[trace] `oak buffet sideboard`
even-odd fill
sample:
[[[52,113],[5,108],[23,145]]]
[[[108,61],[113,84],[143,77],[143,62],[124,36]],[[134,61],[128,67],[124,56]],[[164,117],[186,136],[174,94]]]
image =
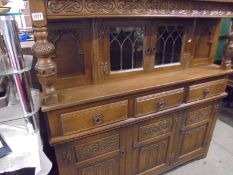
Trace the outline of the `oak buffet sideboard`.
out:
[[[69,0],[30,0],[30,5],[36,42],[32,49],[33,52],[38,59],[35,69],[39,80],[42,86],[41,99],[43,103],[42,110],[46,115],[50,144],[54,146],[60,175],[136,175],[159,174],[194,159],[204,158],[207,154],[214,128],[217,119],[222,98],[226,96],[225,91],[228,75],[232,73],[231,62],[233,55],[233,33],[230,33],[228,42],[225,47],[221,67],[213,64],[220,26],[220,17],[233,17],[233,3],[229,0]]]

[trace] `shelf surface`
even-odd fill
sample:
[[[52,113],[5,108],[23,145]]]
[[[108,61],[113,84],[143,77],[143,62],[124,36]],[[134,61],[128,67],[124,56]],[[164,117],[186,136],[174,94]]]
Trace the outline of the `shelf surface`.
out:
[[[21,74],[25,72],[30,71],[32,68],[33,56],[31,55],[24,55],[23,58],[24,56],[25,64],[25,68],[24,68],[20,70],[13,70],[12,68],[6,69],[3,64],[0,64],[0,77],[3,76],[7,76],[15,74]]]
[[[115,97],[121,97],[127,95],[148,91],[152,90],[161,89],[161,88],[194,81],[201,80],[205,78],[210,78],[232,74],[233,70],[221,70],[220,66],[214,65],[206,65],[208,66],[203,66],[185,69],[186,70],[180,70],[172,72],[164,73],[159,74],[158,72],[146,73],[142,75],[126,77],[124,78],[106,82],[99,84],[70,88],[58,90],[59,103],[48,105],[42,105],[42,111],[46,112],[75,106],[94,102],[102,100],[106,100]]]
[[[17,120],[20,120],[24,118],[31,117],[31,116],[36,114],[39,110],[40,106],[39,97],[39,90],[35,89],[32,89],[31,92],[33,100],[34,107],[34,111],[32,113],[24,114],[23,108],[22,107],[19,101],[16,105],[12,105],[2,108],[0,108],[0,124],[3,123],[9,122]]]

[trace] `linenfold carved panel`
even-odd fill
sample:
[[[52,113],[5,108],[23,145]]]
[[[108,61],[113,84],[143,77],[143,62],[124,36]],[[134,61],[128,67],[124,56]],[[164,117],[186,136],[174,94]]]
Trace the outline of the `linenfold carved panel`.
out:
[[[130,16],[135,16],[133,15],[142,16],[148,15],[155,16],[183,16],[190,17],[207,16],[211,17],[213,16],[217,17],[226,16],[233,17],[233,6],[228,4],[223,4],[212,2],[197,2],[181,0],[46,0],[46,5],[47,15],[52,17],[56,15],[65,16],[82,16],[89,17],[117,15]]]
[[[97,164],[92,165],[85,168],[81,169],[80,175],[119,175],[119,159],[118,161],[115,157],[115,159],[111,159],[101,162]]]
[[[119,149],[119,135],[116,135],[109,137],[94,141],[95,142],[88,143],[81,145],[75,146],[76,154],[77,161],[81,161],[93,157],[104,154],[105,153],[113,151]]]
[[[168,142],[168,140],[164,140],[157,143],[143,147],[140,149],[139,158],[139,172],[143,172],[150,169],[160,165],[165,162],[167,154]]]
[[[185,132],[184,135],[181,147],[180,148],[180,155],[183,155],[191,152],[197,149],[202,148],[204,141],[205,136],[207,128],[207,125],[204,125],[193,129],[191,129]]]

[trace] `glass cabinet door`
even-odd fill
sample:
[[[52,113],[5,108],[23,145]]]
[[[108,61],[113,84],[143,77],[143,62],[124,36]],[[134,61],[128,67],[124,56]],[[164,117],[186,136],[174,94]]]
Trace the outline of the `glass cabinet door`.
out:
[[[175,23],[171,21],[163,21],[159,22],[155,21],[152,25],[151,30],[151,51],[153,56],[153,60],[151,63],[155,69],[162,68],[160,67],[182,66],[183,63],[184,65],[183,56],[184,52],[184,48],[187,43],[188,39],[187,35],[188,27],[188,23],[192,24],[193,23],[187,22]]]
[[[175,64],[180,63],[182,51],[183,42],[184,38],[184,27],[182,26],[158,26],[157,31],[157,37],[156,35],[157,40],[156,43],[153,43],[156,50],[155,51],[154,60],[155,58],[155,64],[153,65],[157,66],[171,64]]]
[[[109,78],[123,76],[127,74],[131,74],[141,72],[145,70],[144,63],[146,59],[147,55],[145,53],[146,44],[148,39],[148,34],[146,24],[146,22],[142,21],[135,21],[123,21],[105,21],[104,24],[105,25],[104,30],[105,35],[104,44],[104,57],[105,63],[108,68],[104,78]]]
[[[120,71],[135,70],[142,69],[143,67],[143,53],[144,43],[145,27],[111,27],[109,31],[110,57],[110,69],[111,73],[117,72]]]

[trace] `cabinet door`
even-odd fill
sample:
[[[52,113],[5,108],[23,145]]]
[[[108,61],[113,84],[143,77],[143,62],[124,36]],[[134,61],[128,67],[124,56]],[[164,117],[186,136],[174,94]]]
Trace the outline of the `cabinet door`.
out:
[[[188,62],[188,60],[184,60],[184,55],[186,54],[190,54],[187,48],[189,44],[188,40],[190,39],[189,36],[190,31],[193,24],[192,25],[192,20],[186,21],[188,20],[182,20],[177,23],[177,22],[165,20],[153,21],[153,23],[151,33],[151,47],[152,55],[151,64],[154,68],[158,69],[162,69],[172,67],[172,69],[181,67]]]
[[[134,155],[135,163],[134,174],[138,174],[142,175],[155,173],[163,170],[169,165],[174,131],[178,115],[173,113],[172,115],[168,115],[158,118],[147,121],[137,126],[138,135],[133,144]]]
[[[91,20],[78,20],[80,21],[52,22],[48,22],[48,37],[49,41],[53,43],[55,47],[55,51],[53,59],[57,65],[58,78],[56,82],[56,88],[60,89],[73,87],[90,84],[92,81],[92,76],[93,72],[92,67],[92,55],[91,32]]]
[[[220,24],[220,19],[197,19],[195,22],[195,26],[192,45],[192,56],[191,65],[193,66],[207,64],[214,61],[213,59],[215,55],[217,45],[219,36]]]
[[[180,118],[181,120],[181,126],[178,126],[177,132],[176,139],[175,139],[177,143],[175,143],[176,146],[174,156],[175,154],[175,161],[176,163],[188,160],[197,157],[204,155],[207,151],[211,138],[214,126],[216,121],[217,115],[216,108],[218,108],[218,105],[205,104],[205,105],[195,107],[190,109],[184,113],[184,116]]]
[[[148,54],[146,54],[146,47],[148,44],[148,33],[147,29],[148,21],[144,20],[107,20],[107,19],[99,23],[99,28],[102,32],[101,38],[100,36],[98,40],[99,51],[98,54],[101,59],[102,59],[100,65],[101,69],[100,69],[103,79],[122,77],[128,75],[142,73],[146,68],[144,63],[148,58]]]
[[[89,137],[55,147],[58,164],[59,170],[60,175],[68,175],[66,174],[73,175],[125,175],[125,153],[126,155],[125,144],[122,139],[120,130],[116,130],[110,132]]]

